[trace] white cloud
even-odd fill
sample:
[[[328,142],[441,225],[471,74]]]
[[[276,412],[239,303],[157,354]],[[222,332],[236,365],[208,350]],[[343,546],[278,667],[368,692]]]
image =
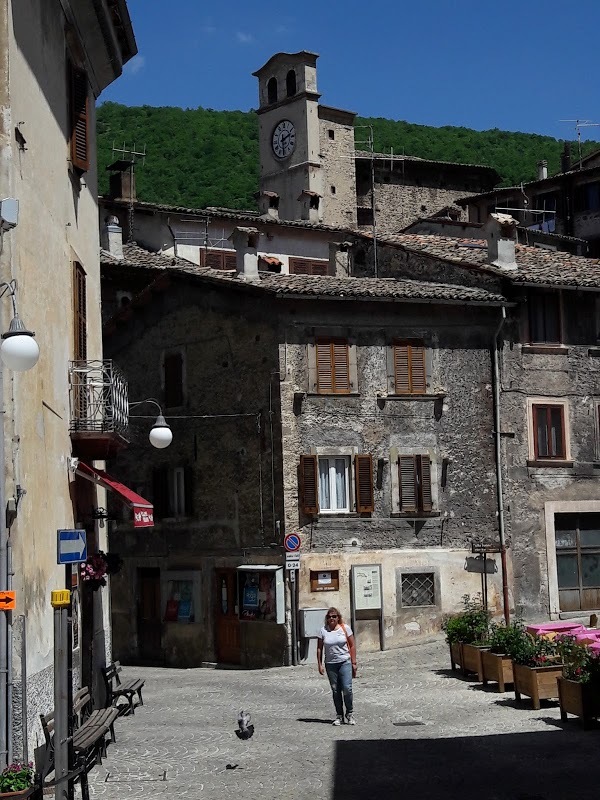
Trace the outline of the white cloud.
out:
[[[249,33],[237,31],[236,34],[236,38],[238,42],[245,44],[251,43],[254,41],[254,37]]]
[[[215,33],[217,29],[214,25],[208,23],[200,27],[201,32],[207,35],[211,35]]]
[[[145,66],[145,57],[138,54],[130,61],[125,65],[125,69],[129,74],[134,75],[138,74]]]

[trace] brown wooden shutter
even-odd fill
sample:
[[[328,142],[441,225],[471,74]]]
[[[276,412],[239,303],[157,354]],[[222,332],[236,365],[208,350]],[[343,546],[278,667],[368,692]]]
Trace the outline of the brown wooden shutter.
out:
[[[372,513],[374,510],[373,468],[372,457],[370,454],[359,454],[355,456],[356,505],[358,513]]]
[[[300,458],[300,503],[302,510],[305,514],[317,514],[319,511],[318,496],[318,460],[316,455],[302,455]]]
[[[405,342],[396,342],[394,346],[394,360],[395,392],[399,394],[426,393],[426,354],[425,347],[421,344]]]
[[[345,340],[332,340],[332,358],[334,378],[334,392],[339,393],[348,393],[350,390],[349,357],[348,342]]]
[[[70,112],[71,124],[70,139],[71,159],[74,167],[83,172],[87,171],[90,165],[89,140],[89,96],[87,75],[85,71],[71,65],[70,70]]]
[[[416,464],[415,456],[409,455],[405,456],[401,455],[399,459],[400,508],[401,512],[413,512],[417,510],[417,487]]]
[[[306,275],[310,274],[309,267],[309,263],[305,259],[291,258],[289,260],[289,270],[290,274],[295,274]]]
[[[86,287],[86,275],[81,264],[74,261],[74,334],[75,338],[74,345],[74,359],[85,361],[87,358],[87,310]]]
[[[316,342],[317,387],[318,393],[330,393],[334,391],[331,349],[331,343],[326,340]]]
[[[164,392],[165,406],[168,408],[178,407],[183,405],[183,357],[181,353],[165,354],[164,361]]]
[[[314,275],[325,276],[329,274],[329,263],[325,262],[313,261],[310,267],[310,274]]]
[[[429,512],[433,509],[432,497],[431,474],[431,467],[429,455],[419,455],[417,459],[418,468],[417,473],[419,484],[419,501],[420,511]]]
[[[223,269],[223,255],[222,251],[209,251],[206,250],[202,251],[204,255],[203,258],[203,266],[214,269]]]

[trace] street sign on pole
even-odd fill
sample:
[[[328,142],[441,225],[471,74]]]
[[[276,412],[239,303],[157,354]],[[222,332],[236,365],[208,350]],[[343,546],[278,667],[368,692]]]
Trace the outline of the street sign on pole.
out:
[[[86,531],[80,529],[70,530],[63,530],[59,529],[57,532],[57,564],[71,564],[85,561],[87,557]]]
[[[0,611],[5,611],[14,610],[16,607],[16,592],[11,590],[4,591],[0,591]]]
[[[284,541],[284,547],[287,552],[295,552],[299,550],[301,546],[301,539],[299,534],[294,533],[290,533],[285,536]]]
[[[286,570],[291,571],[298,571],[300,568],[300,553],[286,553]]]

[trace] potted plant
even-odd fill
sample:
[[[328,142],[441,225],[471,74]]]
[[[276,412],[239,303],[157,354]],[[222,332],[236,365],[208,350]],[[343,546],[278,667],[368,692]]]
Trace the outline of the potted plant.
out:
[[[591,651],[583,644],[577,642],[574,636],[561,636],[557,646],[561,653],[563,662],[563,675],[558,678],[558,693],[562,720],[567,721],[569,713],[582,718],[584,730],[591,727],[593,719],[600,716],[600,654]]]
[[[32,763],[14,762],[1,771],[0,776],[0,798],[26,798],[31,796],[35,792],[34,781],[34,772]]]
[[[531,697],[533,708],[539,711],[541,699],[558,698],[557,678],[561,676],[563,668],[558,650],[558,642],[542,637],[535,637],[523,630],[516,634],[508,646],[509,654],[512,660],[515,697],[519,703],[522,695]]]
[[[86,559],[81,565],[80,572],[83,583],[94,591],[106,585],[106,575],[115,574],[121,569],[123,562],[119,555],[115,553],[106,553],[102,551],[98,551]]]
[[[476,672],[480,680],[482,679],[481,660],[481,650],[487,647],[487,642],[489,623],[489,614],[483,607],[480,596],[472,598],[468,595],[463,595],[463,612],[447,617],[442,624],[450,650],[451,666],[453,670],[457,664],[462,668],[464,676],[471,672]]]
[[[509,654],[513,642],[521,637],[523,633],[523,623],[519,620],[508,625],[491,623],[488,639],[489,649],[481,652],[482,672],[482,679],[485,686],[489,681],[498,682],[498,692],[505,692],[505,684],[514,682],[512,659]]]

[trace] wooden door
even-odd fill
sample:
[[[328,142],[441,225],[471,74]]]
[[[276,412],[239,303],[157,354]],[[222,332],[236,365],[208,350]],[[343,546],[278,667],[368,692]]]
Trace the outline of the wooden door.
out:
[[[555,514],[555,538],[560,607],[560,611],[578,611],[595,610],[600,608],[600,513],[582,513],[580,514]]]
[[[161,638],[162,624],[160,584],[160,568],[139,568],[138,573],[138,655],[141,664],[160,666],[164,663]]]
[[[215,645],[217,661],[221,663],[240,664],[240,629],[238,595],[238,577],[236,569],[217,569],[215,573]]]

